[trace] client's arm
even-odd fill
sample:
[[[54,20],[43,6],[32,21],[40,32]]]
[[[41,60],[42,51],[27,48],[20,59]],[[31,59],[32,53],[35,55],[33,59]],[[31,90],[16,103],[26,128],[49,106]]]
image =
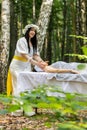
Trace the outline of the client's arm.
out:
[[[34,55],[34,58],[35,60],[40,62],[43,66],[44,67],[40,69],[44,69],[42,70],[49,73],[69,73],[67,72],[71,73],[78,74],[79,72],[75,70],[69,69],[58,69],[51,66],[49,65],[48,67],[48,63],[42,60],[40,56],[38,55]]]
[[[75,70],[69,69],[58,69],[51,66],[45,66],[43,70],[46,72],[53,73],[68,73],[69,72],[70,73],[79,74],[79,72]]]

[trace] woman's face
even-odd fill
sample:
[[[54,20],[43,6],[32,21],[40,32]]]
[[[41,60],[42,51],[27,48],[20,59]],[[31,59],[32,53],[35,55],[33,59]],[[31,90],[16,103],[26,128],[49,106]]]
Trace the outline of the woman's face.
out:
[[[34,28],[31,28],[29,32],[29,37],[32,38],[35,36],[36,32]]]

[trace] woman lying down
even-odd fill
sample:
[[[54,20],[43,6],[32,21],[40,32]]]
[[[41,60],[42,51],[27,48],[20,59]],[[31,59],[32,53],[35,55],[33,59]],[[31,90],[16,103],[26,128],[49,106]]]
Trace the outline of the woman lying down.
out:
[[[37,68],[39,67],[35,66],[35,70],[38,71],[42,71],[50,73],[68,73],[79,74],[79,72],[75,70],[71,69],[59,69],[54,67],[50,65],[48,65],[48,63],[43,61],[40,63],[44,66],[41,68]]]

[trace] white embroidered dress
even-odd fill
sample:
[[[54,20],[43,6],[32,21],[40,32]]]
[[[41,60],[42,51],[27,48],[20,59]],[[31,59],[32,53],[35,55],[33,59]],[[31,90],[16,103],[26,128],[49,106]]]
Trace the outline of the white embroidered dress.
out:
[[[12,78],[12,86],[13,92],[12,90],[12,95],[17,96],[17,92],[18,94],[17,90],[18,92],[17,85],[18,85],[17,80],[18,74],[23,71],[27,71],[31,72],[32,71],[31,68],[31,63],[27,61],[25,63],[24,61],[13,58],[11,63],[10,66],[10,70]],[[26,54],[32,57],[33,55],[33,47],[30,47],[30,53],[29,51],[26,39],[24,38],[26,37],[23,37],[19,39],[17,43],[14,57],[17,56],[21,57],[21,54]]]

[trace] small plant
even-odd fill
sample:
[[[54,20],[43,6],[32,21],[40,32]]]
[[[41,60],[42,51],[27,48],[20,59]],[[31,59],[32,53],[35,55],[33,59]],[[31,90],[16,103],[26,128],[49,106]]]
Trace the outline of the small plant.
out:
[[[61,90],[57,89],[60,87],[56,86],[57,87],[52,86],[48,86],[44,85],[45,86],[39,86],[38,88],[34,89],[30,92],[25,92],[20,94],[20,97],[7,97],[3,95],[0,95],[0,101],[4,103],[6,106],[5,110],[8,110],[4,112],[4,114],[8,112],[11,112],[21,108],[25,110],[23,111],[31,111],[31,107],[36,108],[38,113],[38,109],[43,109],[48,110],[52,112],[54,118],[55,117],[60,123],[58,125],[58,130],[69,130],[67,129],[72,130],[73,127],[74,129],[75,130],[86,130],[83,128],[87,127],[87,125],[85,123],[87,120],[87,118],[82,116],[80,111],[84,111],[87,110],[87,101],[85,100],[87,97],[87,95],[85,95],[74,93],[66,93]],[[56,92],[61,94],[61,96],[50,96],[48,95],[48,91],[53,93]],[[15,101],[15,104],[10,103],[13,101]],[[1,114],[3,114],[3,112],[2,113],[0,109]],[[64,123],[65,122],[67,123]],[[70,128],[71,126],[71,129]]]
[[[84,127],[80,125],[82,124],[77,124],[77,122],[73,122],[72,121],[68,122],[60,123],[58,125],[58,129],[56,130],[86,130],[87,126],[87,125],[84,125]]]

